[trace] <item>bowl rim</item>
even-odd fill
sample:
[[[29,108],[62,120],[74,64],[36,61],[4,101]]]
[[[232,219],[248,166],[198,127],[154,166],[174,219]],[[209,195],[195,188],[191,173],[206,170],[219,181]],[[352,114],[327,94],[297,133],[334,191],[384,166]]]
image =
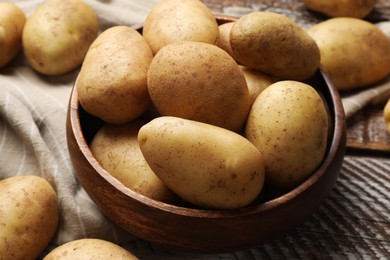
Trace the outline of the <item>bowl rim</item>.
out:
[[[167,203],[152,199],[132,190],[124,185],[118,180],[107,172],[94,157],[84,136],[81,125],[79,110],[81,106],[78,100],[77,87],[77,77],[71,93],[69,112],[70,122],[75,139],[85,158],[99,175],[114,188],[125,195],[130,199],[135,200],[153,209],[194,218],[231,218],[244,215],[257,214],[271,210],[294,199],[302,194],[321,178],[326,173],[326,169],[330,167],[337,154],[340,146],[345,138],[345,116],[344,111],[339,93],[334,86],[326,74],[321,66],[316,73],[320,73],[326,83],[330,98],[327,102],[333,112],[332,114],[333,128],[326,155],[319,167],[306,180],[296,187],[289,191],[277,197],[267,201],[253,204],[237,209],[202,209],[180,206]]]

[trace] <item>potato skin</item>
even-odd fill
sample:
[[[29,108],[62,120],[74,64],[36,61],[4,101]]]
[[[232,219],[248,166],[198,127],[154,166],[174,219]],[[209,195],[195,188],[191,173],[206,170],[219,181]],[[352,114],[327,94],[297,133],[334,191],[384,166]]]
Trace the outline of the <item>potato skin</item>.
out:
[[[37,71],[43,74],[50,75],[57,75],[64,74],[71,71],[81,64],[90,45],[96,39],[98,32],[98,19],[91,7],[81,0],[49,0],[39,5],[27,20],[22,35],[24,53],[31,66]]]
[[[117,125],[107,124],[102,127],[95,135],[90,145],[90,148],[95,158],[102,166],[105,170],[127,187],[147,197],[164,202],[173,204],[177,202],[177,196],[155,175],[146,162],[141,152],[138,142],[137,135],[140,128],[144,123],[137,120],[129,123]]]
[[[253,104],[259,94],[266,88],[271,85],[274,81],[270,76],[261,72],[260,72],[241,65],[239,67],[243,73],[246,80],[249,92],[251,99],[251,105]]]
[[[327,15],[331,17],[344,17],[363,18],[369,14],[373,9],[378,0],[342,0],[344,1],[336,0],[301,0],[307,7],[313,10]]]
[[[152,51],[141,34],[134,29],[126,26],[114,26],[104,31],[92,44],[86,55],[77,80],[77,89],[81,105],[90,114],[100,118],[108,123],[115,124],[120,124],[129,122],[135,119],[145,112],[150,104],[150,100],[147,87],[147,81],[146,77],[148,69],[153,57]]]
[[[258,11],[247,14],[241,17],[235,22],[230,31],[230,43],[236,60],[240,64],[267,74],[281,79],[300,80],[304,80],[313,75],[318,68],[320,63],[320,53],[316,43],[300,26],[284,15],[270,12],[262,12]]]
[[[47,255],[42,259],[47,260],[100,260],[113,259],[132,260],[136,260],[139,258],[134,255],[125,249],[111,242],[100,239],[86,238],[75,240],[61,245],[54,249]]]
[[[212,125],[176,117],[165,117],[156,118],[143,126],[139,131],[138,138],[142,152],[149,165],[160,179],[177,194],[185,200],[193,204],[204,208],[225,209],[230,209],[243,207],[249,204],[258,196],[262,189],[264,181],[264,163],[262,155],[257,148],[246,139],[237,133]]]
[[[253,143],[260,151],[264,155],[265,167],[266,183],[274,187],[281,189],[289,189],[294,187],[300,183],[316,169],[322,161],[326,152],[328,133],[328,115],[322,99],[315,89],[305,83],[294,81],[280,81],[271,85],[260,94],[254,103],[249,115],[245,131],[245,137]]]
[[[235,22],[229,22],[219,25],[219,37],[218,37],[215,45],[226,51],[228,54],[234,58],[233,50],[232,49],[230,43],[230,31],[234,23]]]
[[[383,113],[385,123],[387,127],[387,131],[390,135],[390,98],[389,98],[385,105]]]
[[[0,5],[0,68],[1,68],[8,64],[16,55],[21,48],[22,44],[22,35],[23,29],[26,19],[24,12],[14,3],[2,2]]]
[[[317,24],[307,30],[308,32],[318,44],[321,54],[321,63],[324,69],[337,89],[342,90],[350,90],[369,86],[385,78],[390,72],[390,41],[384,33],[373,24],[356,18],[346,18],[332,18]]]
[[[0,256],[4,259],[36,259],[49,243],[55,232],[58,224],[59,214],[56,194],[53,188],[45,179],[34,176],[16,176],[0,180]]]
[[[170,43],[178,41],[198,41],[213,44],[216,42],[219,32],[218,25],[215,18],[207,6],[202,1],[196,0],[162,0],[154,7],[146,18],[143,27],[143,35],[155,54],[164,46]]]
[[[147,78],[148,84],[148,90],[152,101],[159,113],[166,116],[175,116],[198,121],[215,125],[237,132],[243,129],[250,107],[250,100],[249,91],[243,74],[237,64],[231,56],[223,50],[215,45],[199,42],[182,41],[184,42],[175,42],[163,47],[154,57],[149,69]]]

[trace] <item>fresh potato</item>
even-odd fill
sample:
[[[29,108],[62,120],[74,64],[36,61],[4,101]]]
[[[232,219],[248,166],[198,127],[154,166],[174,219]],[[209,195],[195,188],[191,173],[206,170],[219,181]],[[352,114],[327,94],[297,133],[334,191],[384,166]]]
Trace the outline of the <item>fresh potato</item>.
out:
[[[77,82],[77,89],[80,103],[87,112],[102,119],[108,123],[117,124],[121,124],[134,120],[147,110],[150,104],[150,100],[147,87],[147,72],[153,57],[152,51],[140,33],[131,27],[123,26],[114,26],[104,31],[92,44],[88,51],[80,71]]]
[[[378,0],[341,0],[343,1],[337,0],[301,0],[307,7],[313,10],[327,15],[331,17],[347,17],[362,18],[368,15],[372,11]]]
[[[243,74],[234,59],[227,53],[215,45],[205,43],[185,41],[173,43],[163,47],[154,57],[149,69],[147,78],[150,97],[157,110],[161,115],[176,116],[184,118],[203,122],[215,125],[234,131],[240,131],[244,126],[250,107],[250,100],[249,91]]]
[[[282,189],[288,189],[294,187],[300,183],[314,171],[319,166],[323,159],[326,151],[328,132],[328,115],[323,102],[320,96],[313,87],[302,82],[286,80],[274,83],[263,91],[258,97],[253,105],[249,115],[245,131],[245,135],[260,151],[264,155],[266,182],[274,187]]]
[[[121,125],[112,125],[108,124],[102,127],[95,135],[90,145],[90,148],[94,156],[104,169],[123,184],[129,188],[147,197],[168,203],[174,204],[177,200],[177,196],[155,175],[146,162],[140,150],[137,138],[139,128],[144,124],[140,120]]]
[[[232,49],[230,43],[230,31],[234,23],[235,22],[229,22],[219,25],[219,37],[217,38],[216,45],[226,51],[230,55],[234,58],[233,50]]]
[[[286,16],[276,13],[259,11],[257,12],[252,12],[243,16],[235,22],[230,31],[230,43],[236,60],[240,64],[278,78],[296,80],[305,80],[314,74],[318,68],[320,63],[320,53],[316,42],[297,24]]]
[[[24,12],[15,4],[6,2],[0,2],[0,68],[4,67],[7,64],[14,58],[20,49],[22,44],[22,35],[23,29],[26,19]]]
[[[139,259],[135,255],[123,248],[118,245],[111,242],[100,239],[86,238],[75,240],[61,245],[54,249],[47,255],[42,259],[47,260],[101,260],[112,259],[131,260],[135,260]]]
[[[383,32],[371,23],[355,18],[332,18],[323,22],[319,23],[308,29],[308,32],[318,44],[321,54],[321,63],[324,69],[337,89],[342,90],[348,90],[366,87],[383,79],[390,73],[390,41]]]
[[[97,36],[98,32],[98,21],[96,15],[91,7],[81,0],[48,0],[39,5],[27,20],[22,35],[24,53],[31,66],[37,71],[43,74],[50,75],[57,75],[64,74],[76,68],[81,64],[90,45]]]
[[[202,1],[196,0],[162,0],[153,8],[146,18],[143,27],[143,35],[155,54],[164,46],[173,42],[186,40],[189,41],[198,41],[213,44],[216,42],[219,32],[218,25],[215,18],[209,9]]]
[[[268,75],[241,65],[239,67],[243,73],[246,80],[249,91],[249,92],[251,99],[251,104],[253,104],[258,95],[266,88],[274,82],[272,78]]]
[[[387,131],[390,135],[390,97],[386,104],[384,108],[384,119],[387,126]]]
[[[36,259],[49,243],[55,232],[58,224],[59,212],[56,193],[52,187],[45,179],[34,176],[17,176],[4,179],[0,181],[0,258],[5,260],[8,259]]]
[[[173,191],[185,200],[193,204],[204,208],[227,209],[239,208],[248,205],[258,196],[262,189],[264,181],[264,163],[262,155],[257,148],[246,139],[237,133],[215,126],[195,121],[174,117],[159,117],[144,125],[139,131],[138,138],[142,152],[147,162],[156,174]]]

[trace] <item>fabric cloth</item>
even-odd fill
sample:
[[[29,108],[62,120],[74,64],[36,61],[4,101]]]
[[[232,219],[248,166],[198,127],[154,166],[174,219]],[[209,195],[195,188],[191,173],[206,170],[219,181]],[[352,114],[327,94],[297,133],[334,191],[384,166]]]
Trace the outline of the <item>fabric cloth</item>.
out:
[[[70,160],[67,147],[65,128],[67,107],[71,90],[78,72],[77,70],[62,76],[50,77],[42,76],[30,68],[21,52],[12,63],[0,70],[0,179],[18,175],[35,175],[42,176],[52,184],[58,195],[60,210],[60,223],[53,241],[54,246],[79,238],[88,237],[102,238],[120,244],[125,244],[141,256],[149,259],[166,257],[172,259],[184,257],[184,254],[174,254],[139,240],[126,233],[106,218],[102,214],[77,181]],[[299,238],[304,233],[307,239],[315,239],[319,250],[323,249],[321,233],[334,227],[326,227],[329,207],[335,206],[342,221],[335,230],[346,231],[344,240],[349,236],[356,237],[358,243],[352,248],[358,250],[369,250],[371,243],[382,243],[382,247],[389,250],[389,233],[359,234],[365,224],[365,216],[356,216],[354,207],[368,207],[364,211],[369,219],[371,209],[382,214],[379,220],[389,226],[389,208],[375,208],[372,200],[389,198],[389,185],[388,176],[363,175],[364,164],[375,164],[374,160],[367,162],[357,158],[347,158],[342,170],[341,178],[338,183],[338,189],[332,192],[330,198],[312,218],[309,222],[298,228],[286,237],[260,248],[229,254],[222,254],[214,257],[221,258],[250,257],[254,259],[258,257],[269,256],[274,252],[279,250],[281,255],[288,256],[290,253],[298,257],[315,257],[315,254],[306,252],[304,247],[297,248],[295,252],[283,251],[283,245],[294,243],[293,239]],[[96,12],[99,18],[102,30],[114,25],[128,25],[141,24],[150,10],[159,1],[155,0],[113,0],[109,1],[85,0]],[[347,117],[379,97],[390,96],[389,78],[377,86],[360,91],[343,99]],[[43,0],[20,0],[15,2],[29,15]],[[370,191],[361,187],[369,185],[369,179],[385,177],[380,186],[369,186]],[[351,207],[351,212],[337,204],[340,197],[347,200],[347,205]],[[362,227],[351,228],[348,223],[357,217]],[[376,173],[389,172],[390,164],[380,166]],[[234,13],[229,9],[230,14],[240,15],[247,10],[240,10]],[[350,175],[361,176],[351,184]],[[210,256],[192,255],[192,258],[205,259]],[[389,24],[382,23],[381,28],[388,32]],[[361,199],[357,190],[366,190]],[[326,233],[327,239],[331,238],[337,234]],[[334,247],[338,248],[338,242],[334,241]],[[304,245],[309,241],[300,241]],[[378,193],[378,198],[371,191]],[[357,204],[358,199],[362,204]]]

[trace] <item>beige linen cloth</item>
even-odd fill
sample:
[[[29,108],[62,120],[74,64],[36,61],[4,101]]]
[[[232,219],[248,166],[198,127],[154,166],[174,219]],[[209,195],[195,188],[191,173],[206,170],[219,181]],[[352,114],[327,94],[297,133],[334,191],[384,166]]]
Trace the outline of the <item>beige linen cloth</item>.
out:
[[[76,180],[68,153],[65,129],[67,106],[72,86],[78,72],[77,70],[63,76],[51,77],[42,76],[31,69],[21,54],[11,64],[0,70],[0,179],[18,175],[35,175],[42,176],[50,182],[57,192],[61,216],[58,230],[53,240],[53,244],[59,244],[82,237],[92,237],[105,239],[118,243],[124,243],[135,239],[105,218]],[[125,25],[141,24],[150,10],[159,1],[155,0],[86,0],[93,8],[99,16],[102,30],[116,24]],[[351,115],[369,103],[381,99],[382,101],[390,96],[390,77],[375,87],[358,92],[343,99],[347,116]],[[42,0],[20,0],[15,2],[29,15]],[[389,23],[382,23],[379,27],[389,33]]]

